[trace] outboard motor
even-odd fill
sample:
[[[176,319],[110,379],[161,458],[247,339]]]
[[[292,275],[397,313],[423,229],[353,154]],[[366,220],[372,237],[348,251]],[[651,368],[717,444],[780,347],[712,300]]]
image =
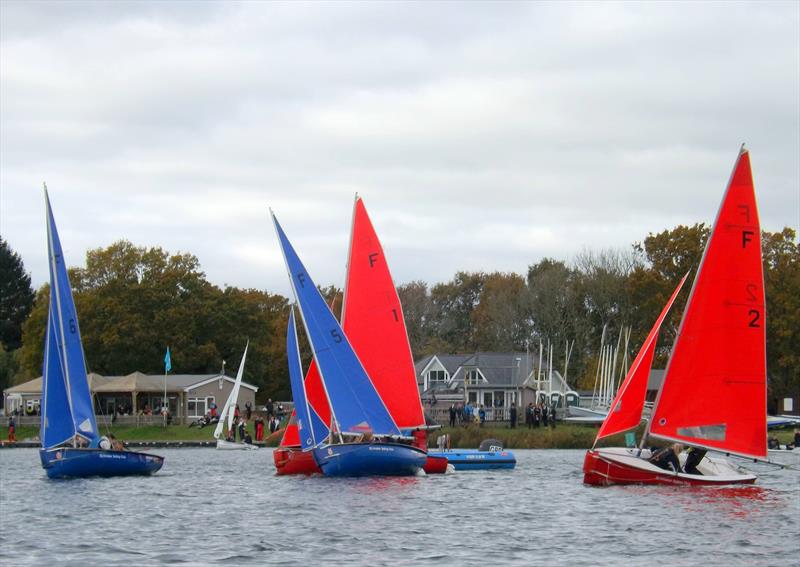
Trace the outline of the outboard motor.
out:
[[[503,445],[501,441],[496,439],[485,439],[480,443],[479,448],[480,451],[491,452],[501,452],[503,449]]]

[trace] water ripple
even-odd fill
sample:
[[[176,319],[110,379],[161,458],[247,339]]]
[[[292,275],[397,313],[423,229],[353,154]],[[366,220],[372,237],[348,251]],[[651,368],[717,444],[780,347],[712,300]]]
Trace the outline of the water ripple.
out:
[[[333,479],[318,477],[275,478],[271,451],[219,453],[212,449],[161,450],[167,459],[164,471],[151,478],[84,479],[69,481],[49,481],[39,465],[36,450],[0,450],[0,562],[4,565],[103,565],[127,567],[158,565],[204,566],[221,562],[234,565],[460,565],[501,562],[504,567],[537,563],[552,565],[644,565],[661,563],[665,549],[670,550],[670,565],[724,564],[732,566],[790,564],[797,560],[788,543],[800,532],[800,484],[796,471],[781,471],[763,475],[757,485],[748,487],[616,487],[601,489],[581,485],[582,451],[518,451],[519,466],[515,471],[485,471],[407,478]]]

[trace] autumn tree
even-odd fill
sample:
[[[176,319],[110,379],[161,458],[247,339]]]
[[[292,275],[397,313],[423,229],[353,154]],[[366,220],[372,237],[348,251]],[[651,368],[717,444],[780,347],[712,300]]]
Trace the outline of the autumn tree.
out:
[[[796,396],[800,390],[800,307],[800,243],[794,230],[788,227],[776,233],[762,232],[762,246],[767,309],[767,323],[766,327],[767,341],[767,367],[771,400],[771,406],[775,409],[777,400],[786,396]]]

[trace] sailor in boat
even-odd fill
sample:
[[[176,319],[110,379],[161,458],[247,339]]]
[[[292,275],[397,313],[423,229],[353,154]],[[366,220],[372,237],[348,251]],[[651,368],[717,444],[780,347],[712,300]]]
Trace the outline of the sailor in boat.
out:
[[[697,468],[707,453],[707,449],[702,449],[695,447],[689,447],[684,465],[684,470],[687,474],[702,475],[702,474]]]
[[[663,469],[668,470],[672,469],[677,473],[682,472],[679,457],[680,454],[683,449],[682,445],[678,443],[673,444],[656,451],[654,453],[650,459],[650,462]]]

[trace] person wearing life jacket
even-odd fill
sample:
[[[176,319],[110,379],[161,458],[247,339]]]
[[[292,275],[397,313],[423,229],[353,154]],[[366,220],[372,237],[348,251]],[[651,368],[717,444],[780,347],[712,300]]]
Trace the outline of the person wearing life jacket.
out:
[[[412,445],[424,451],[427,451],[427,434],[425,430],[419,429],[415,429],[412,434],[414,439]]]
[[[677,473],[683,472],[681,468],[678,456],[683,449],[682,445],[678,443],[675,443],[670,446],[665,447],[655,452],[648,461],[665,470],[672,470]]]
[[[691,446],[687,452],[687,457],[684,464],[684,470],[687,474],[702,475],[702,473],[696,468],[700,463],[707,453],[707,449],[701,449]]]

